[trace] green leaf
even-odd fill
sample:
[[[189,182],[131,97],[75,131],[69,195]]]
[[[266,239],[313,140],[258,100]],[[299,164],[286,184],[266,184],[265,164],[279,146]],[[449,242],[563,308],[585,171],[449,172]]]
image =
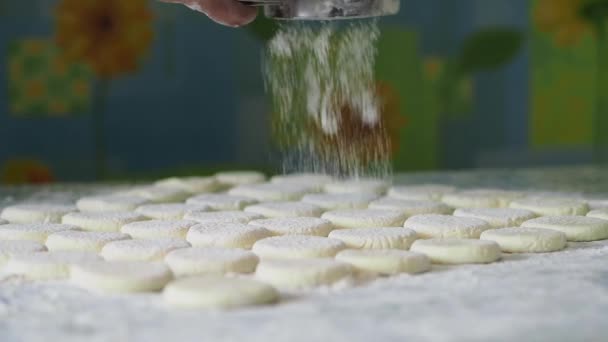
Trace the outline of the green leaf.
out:
[[[608,0],[584,0],[581,5],[581,15],[586,19],[594,23],[605,20],[608,16]]]
[[[464,73],[468,73],[477,71],[497,68],[509,62],[518,52],[523,42],[523,37],[520,32],[509,29],[497,28],[487,29],[471,34],[465,41],[460,55],[457,62],[459,72]]]
[[[273,37],[279,26],[275,20],[269,19],[262,15],[261,15],[256,18],[256,20],[247,26],[247,29],[253,34],[260,39],[264,41],[268,41]]]

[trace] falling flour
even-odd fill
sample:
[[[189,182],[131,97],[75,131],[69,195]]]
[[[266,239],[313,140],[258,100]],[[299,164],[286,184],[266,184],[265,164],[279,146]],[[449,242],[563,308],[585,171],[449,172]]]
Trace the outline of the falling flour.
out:
[[[377,92],[374,70],[379,30],[376,21],[363,21],[338,29],[334,24],[326,23],[318,25],[284,24],[268,45],[264,68],[267,91],[271,94],[275,113],[274,128],[283,152],[283,168],[285,172],[308,171],[351,177],[368,176],[386,177],[390,172],[390,144],[381,116],[382,104]]]

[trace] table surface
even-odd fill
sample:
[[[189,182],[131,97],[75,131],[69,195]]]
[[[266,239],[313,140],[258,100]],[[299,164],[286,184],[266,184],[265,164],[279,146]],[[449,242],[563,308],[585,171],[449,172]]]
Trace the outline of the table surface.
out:
[[[172,310],[164,306],[158,294],[118,295],[111,296],[94,294],[56,282],[32,283],[8,276],[0,277],[0,341],[146,341],[265,341],[534,341],[608,341],[608,241],[587,243],[570,243],[567,250],[555,253],[505,255],[503,261],[490,265],[434,266],[432,271],[421,275],[381,278],[363,286],[341,289],[323,289],[311,293],[292,296],[279,305],[222,312]],[[468,187],[497,187],[560,191],[608,198],[608,170],[593,167],[537,170],[504,170],[465,172],[397,174],[396,183],[441,182]],[[26,199],[68,201],[86,193],[107,189],[107,185],[78,185],[74,184],[39,188],[0,188],[0,207]]]

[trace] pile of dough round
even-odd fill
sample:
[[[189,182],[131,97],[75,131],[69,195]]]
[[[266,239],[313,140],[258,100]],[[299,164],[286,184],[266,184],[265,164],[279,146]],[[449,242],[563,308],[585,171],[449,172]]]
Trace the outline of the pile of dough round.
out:
[[[440,202],[421,200],[405,200],[386,197],[374,201],[369,204],[369,208],[372,209],[395,210],[403,212],[408,217],[421,214],[451,214],[453,209]]]
[[[268,260],[262,260],[258,266],[255,274],[256,278],[264,282],[272,285],[282,290],[300,290],[323,286],[328,286],[343,280],[350,279],[353,275],[353,268],[350,264],[332,259],[270,259]]]
[[[257,203],[258,201],[252,198],[241,196],[232,195],[224,194],[204,194],[189,198],[186,203],[193,205],[201,205],[209,207],[213,210],[222,211],[236,211],[244,209],[247,206]]]
[[[333,257],[340,251],[347,247],[342,241],[323,237],[299,235],[285,235],[283,236],[270,237],[256,242],[252,247],[252,251],[262,259],[291,259],[314,258],[329,258]]]
[[[191,211],[207,211],[211,209],[208,206],[200,205],[176,203],[170,203],[166,204],[151,204],[138,207],[134,212],[144,216],[148,218],[162,220],[178,220],[183,218],[185,214]]]
[[[329,220],[337,228],[355,228],[378,227],[395,227],[402,226],[406,218],[405,214],[399,211],[390,210],[368,209],[359,210],[353,209],[351,210],[337,210],[325,212],[321,217],[321,218]]]
[[[183,309],[229,309],[248,306],[276,303],[279,299],[279,293],[271,286],[252,279],[236,278],[227,278],[212,275],[175,280],[168,284],[163,292],[164,301],[170,306]]]
[[[215,178],[221,183],[231,186],[260,183],[264,182],[267,179],[263,173],[256,171],[225,171],[215,174]]]
[[[498,243],[502,251],[510,253],[541,253],[558,251],[564,249],[567,244],[567,238],[565,234],[555,230],[539,228],[532,228],[515,227],[511,228],[503,228],[484,231],[481,235],[481,240],[489,240]]]
[[[102,249],[101,254],[106,260],[113,261],[162,261],[167,254],[172,251],[177,249],[190,247],[190,244],[184,240],[178,239],[150,239],[138,240],[128,240],[114,241],[106,244]]]
[[[264,218],[262,215],[258,214],[240,211],[227,211],[211,212],[197,211],[187,212],[183,219],[195,221],[203,224],[212,223],[247,223],[250,221]]]
[[[329,193],[340,194],[373,194],[380,195],[384,194],[387,190],[390,185],[386,182],[381,180],[373,179],[354,179],[350,180],[345,180],[332,182],[325,184],[324,188],[325,192]]]
[[[538,215],[545,216],[583,215],[587,214],[589,208],[586,202],[576,199],[560,198],[538,197],[531,197],[514,201],[510,204],[510,208],[514,208],[530,210]]]
[[[157,239],[168,238],[185,239],[189,229],[198,223],[194,221],[182,220],[151,220],[149,221],[142,221],[129,223],[122,226],[121,231],[122,233],[127,234],[136,239]]]
[[[179,277],[200,275],[207,274],[250,273],[254,272],[259,260],[259,258],[252,252],[244,249],[209,247],[197,247],[180,249],[170,252],[165,258],[165,262],[171,269],[175,275]]]
[[[601,219],[608,220],[608,208],[604,209],[596,209],[591,211],[586,215],[589,217],[597,218]]]
[[[411,251],[422,253],[427,255],[433,263],[444,264],[461,264],[484,263],[491,263],[501,259],[501,250],[499,245],[493,241],[473,239],[459,239],[447,238],[440,239],[416,240],[411,247]]]
[[[249,212],[259,214],[269,218],[296,217],[319,217],[323,211],[320,207],[312,204],[300,202],[265,202],[246,207],[244,212]]]
[[[271,178],[271,183],[280,184],[298,184],[308,186],[314,189],[314,192],[318,192],[322,190],[325,184],[334,181],[333,177],[325,174],[311,173],[291,173],[293,174],[281,175],[276,175]]]
[[[306,193],[317,192],[314,188],[306,184],[292,183],[263,183],[261,184],[254,184],[237,186],[229,190],[228,194],[232,195],[250,197],[262,201],[293,201],[301,199]]]
[[[406,200],[423,200],[440,201],[444,194],[455,192],[456,188],[452,186],[433,184],[422,184],[418,185],[408,185],[394,186],[390,188],[387,195],[394,198]]]
[[[32,223],[28,224],[9,224],[3,225],[0,229],[0,240],[22,240],[33,241],[41,243],[45,243],[49,235],[57,232],[69,230],[76,230],[79,228],[73,225],[45,223]]]
[[[523,223],[521,227],[551,229],[560,231],[566,234],[568,241],[578,241],[582,242],[587,241],[592,241],[608,239],[608,221],[597,218],[582,216],[546,216],[530,220]]]
[[[458,217],[446,215],[426,214],[428,215],[418,215],[410,217],[405,223],[404,227],[415,230],[419,238],[427,239],[430,238],[478,238],[482,232],[492,228],[487,222],[479,219],[466,217]]]
[[[102,260],[97,254],[88,252],[60,251],[54,252],[38,252],[27,254],[21,254],[12,256],[9,260],[6,266],[5,271],[10,274],[22,275],[31,280],[60,279],[69,277],[70,265],[83,264]]]
[[[310,194],[306,195],[302,198],[302,202],[309,203],[317,206],[326,210],[353,209],[363,209],[367,208],[369,203],[379,196],[375,194],[332,194],[322,193],[320,194]]]
[[[470,217],[480,219],[486,221],[494,228],[513,227],[519,226],[526,221],[535,218],[536,214],[528,210],[523,209],[505,208],[461,208],[454,211],[454,216],[463,217]]]
[[[177,189],[187,192],[191,194],[195,194],[211,192],[215,191],[219,185],[217,179],[214,177],[173,177],[165,179],[155,182],[155,186]]]
[[[237,248],[243,248],[247,249],[251,248],[256,241],[272,236],[273,234],[265,228],[239,223],[207,223],[197,225],[192,227],[187,234],[187,239],[194,247],[214,247]]]
[[[33,241],[11,240],[5,241],[0,241],[0,270],[2,269],[8,260],[12,257],[16,255],[26,254],[30,254],[36,252],[41,252],[46,250],[45,246],[37,242]]]
[[[293,217],[289,218],[279,218],[255,220],[248,223],[251,225],[264,228],[276,235],[306,235],[327,237],[327,236],[333,229],[332,223],[327,220],[314,217]]]
[[[62,223],[74,225],[89,231],[98,231],[115,232],[119,231],[122,226],[128,223],[147,220],[145,217],[135,213],[121,212],[95,213],[76,212],[74,213],[69,213],[62,218]]]
[[[130,239],[129,235],[116,232],[101,232],[79,231],[69,230],[55,233],[48,236],[45,244],[50,251],[79,251],[100,252],[105,245],[110,242]]]
[[[368,271],[384,275],[390,275],[402,273],[410,273],[412,274],[425,272],[431,270],[431,264],[430,260],[425,254],[395,249],[371,250],[366,250],[348,249],[340,252],[336,255],[336,259],[343,262],[348,263],[361,270]]]
[[[68,213],[76,211],[76,207],[69,205],[45,204],[22,204],[20,205],[15,205],[4,208],[1,212],[0,217],[12,223],[60,223],[63,216]]]
[[[76,202],[76,205],[79,210],[85,212],[131,212],[140,206],[148,203],[150,201],[140,196],[128,195],[103,195],[99,196],[83,197]]]
[[[70,272],[70,279],[73,284],[89,290],[98,292],[117,293],[148,292],[161,290],[166,284],[172,280],[172,274],[169,268],[162,263],[156,262],[128,261],[104,261],[71,266]]]
[[[524,196],[521,192],[503,190],[485,189],[475,189],[469,190],[445,194],[442,198],[442,201],[449,206],[456,208],[495,208],[508,207],[511,202]]]
[[[165,203],[182,202],[186,200],[191,194],[188,192],[178,189],[168,187],[150,186],[145,187],[137,188],[126,193],[128,194],[142,197],[153,203]]]
[[[329,234],[329,238],[340,240],[344,242],[348,248],[363,249],[409,249],[411,245],[417,238],[416,232],[408,228],[386,227],[379,227],[377,228],[361,228],[334,230]]]

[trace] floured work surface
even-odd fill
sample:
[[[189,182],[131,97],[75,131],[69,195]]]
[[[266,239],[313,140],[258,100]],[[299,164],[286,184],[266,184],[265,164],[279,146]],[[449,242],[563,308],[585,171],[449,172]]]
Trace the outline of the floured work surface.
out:
[[[413,275],[406,274],[372,280],[359,286],[328,289],[322,288],[304,292],[283,294],[280,303],[226,311],[182,310],[168,307],[159,293],[131,294],[97,294],[59,281],[30,282],[15,276],[6,276],[0,280],[0,335],[3,341],[57,340],[62,341],[161,341],[172,340],[195,341],[279,341],[360,341],[381,340],[504,341],[523,340],[546,341],[602,341],[608,339],[608,328],[605,324],[608,301],[608,240],[582,243],[569,242],[567,249],[558,252],[537,254],[504,254],[501,261],[485,265],[432,266],[431,272]],[[605,170],[588,168],[546,172],[537,171],[440,174],[422,174],[399,177],[397,183],[443,183],[474,187],[525,187],[557,191],[574,192],[606,191],[608,174]],[[71,201],[100,189],[84,187],[73,191],[68,186],[61,195],[54,191],[15,193],[16,200],[28,198]],[[0,206],[13,204],[6,200]]]

